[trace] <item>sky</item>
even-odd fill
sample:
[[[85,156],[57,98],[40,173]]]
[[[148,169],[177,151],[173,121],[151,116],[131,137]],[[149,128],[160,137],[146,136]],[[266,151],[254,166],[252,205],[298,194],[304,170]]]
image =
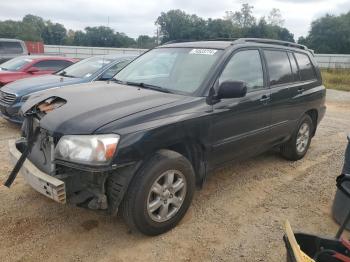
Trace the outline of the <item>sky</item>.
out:
[[[338,15],[350,11],[350,0],[249,0],[198,0],[194,1],[190,0],[88,0],[37,0],[33,1],[23,0],[13,0],[9,1],[1,0],[0,5],[0,20],[21,20],[24,15],[28,14],[32,14],[40,16],[47,20],[61,23],[68,29],[83,29],[88,26],[108,25],[116,31],[126,33],[128,36],[136,38],[140,34],[154,35],[156,29],[154,22],[161,12],[165,12],[172,9],[180,9],[188,13],[197,15],[204,18],[223,18],[226,11],[238,11],[241,7],[242,3],[248,3],[254,6],[253,12],[255,17],[259,18],[263,16],[267,17],[272,8],[279,8],[285,21],[284,26],[290,30],[294,35],[296,40],[300,36],[306,36],[310,28],[311,22],[327,13]]]

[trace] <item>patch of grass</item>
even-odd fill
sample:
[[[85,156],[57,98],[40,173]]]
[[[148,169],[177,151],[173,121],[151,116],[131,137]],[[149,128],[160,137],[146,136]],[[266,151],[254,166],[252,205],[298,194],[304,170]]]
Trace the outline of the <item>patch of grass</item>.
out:
[[[331,89],[335,89],[345,91],[350,91],[350,69],[321,69],[322,79],[323,77],[323,82],[326,87],[327,88]]]

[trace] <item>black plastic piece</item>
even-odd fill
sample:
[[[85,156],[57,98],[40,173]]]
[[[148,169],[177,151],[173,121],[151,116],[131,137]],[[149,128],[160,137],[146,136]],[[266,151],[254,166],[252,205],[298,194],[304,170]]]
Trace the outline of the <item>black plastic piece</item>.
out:
[[[345,229],[350,230],[350,133],[347,138],[348,138],[348,144],[346,149],[345,156],[344,164],[341,175],[337,177],[336,181],[336,185],[338,189],[335,196],[333,203],[332,211],[334,218],[341,226],[337,233],[336,238],[339,238]]]
[[[327,238],[323,238],[313,235],[301,233],[294,233],[295,237],[302,251],[310,257],[313,258],[317,258],[316,261],[319,262],[337,262],[341,261],[334,257],[334,253],[339,253],[343,255],[348,256],[348,249],[344,246],[340,240],[336,239]],[[287,262],[295,262],[297,261],[294,255],[290,244],[286,236],[283,237],[286,246],[287,252]],[[324,252],[327,250],[332,252]]]
[[[349,174],[350,176],[350,133],[347,137],[348,141],[348,143],[345,154],[345,159],[343,168],[342,173],[343,174]]]
[[[33,119],[32,117],[28,117],[27,123],[26,127],[27,127],[28,140],[27,145],[12,171],[11,172],[8,178],[4,184],[6,187],[10,188],[10,187],[14,181],[17,176],[19,171],[30,152],[40,132],[40,128],[38,127],[36,128],[34,132],[33,131]]]
[[[336,237],[338,240],[341,236],[347,225],[350,220],[350,211],[349,211],[346,217],[341,225],[341,226],[338,231],[336,235]]]

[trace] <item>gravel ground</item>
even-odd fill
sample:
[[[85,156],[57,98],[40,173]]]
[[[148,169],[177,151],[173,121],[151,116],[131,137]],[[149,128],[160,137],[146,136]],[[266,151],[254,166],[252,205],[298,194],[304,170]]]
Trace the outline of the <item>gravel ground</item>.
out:
[[[327,113],[311,145],[310,150],[304,159],[294,163],[284,160],[275,152],[269,152],[255,158],[228,166],[211,176],[201,191],[197,191],[190,210],[178,226],[166,234],[156,237],[146,237],[139,234],[130,233],[121,218],[108,217],[104,214],[69,206],[60,205],[33,191],[19,176],[10,190],[0,186],[0,261],[164,261],[285,261],[285,250],[282,238],[284,220],[289,219],[294,230],[330,236],[334,235],[338,227],[331,217],[331,206],[335,190],[335,178],[341,170],[346,142],[346,133],[350,131],[350,93],[329,90],[327,96]],[[0,119],[0,180],[4,180],[11,168],[7,154],[7,139],[19,136],[19,128]]]

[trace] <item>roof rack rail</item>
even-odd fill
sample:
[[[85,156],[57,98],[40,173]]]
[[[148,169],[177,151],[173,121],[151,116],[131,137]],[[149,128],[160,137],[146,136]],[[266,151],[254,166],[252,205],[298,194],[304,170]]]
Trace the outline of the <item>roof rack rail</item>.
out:
[[[284,46],[297,48],[305,50],[309,50],[308,49],[306,46],[299,44],[285,41],[279,40],[270,39],[258,38],[239,38],[232,43],[237,44],[250,42],[268,44],[280,45]]]
[[[201,39],[200,40],[192,39],[183,39],[171,40],[166,42],[161,45],[163,45],[175,43],[191,42],[206,41],[235,41],[241,38],[220,38],[220,37],[218,38]]]
[[[187,42],[197,41],[199,40],[189,39],[178,39],[176,40],[171,40],[161,44],[162,45],[164,45],[176,43],[180,43]]]

